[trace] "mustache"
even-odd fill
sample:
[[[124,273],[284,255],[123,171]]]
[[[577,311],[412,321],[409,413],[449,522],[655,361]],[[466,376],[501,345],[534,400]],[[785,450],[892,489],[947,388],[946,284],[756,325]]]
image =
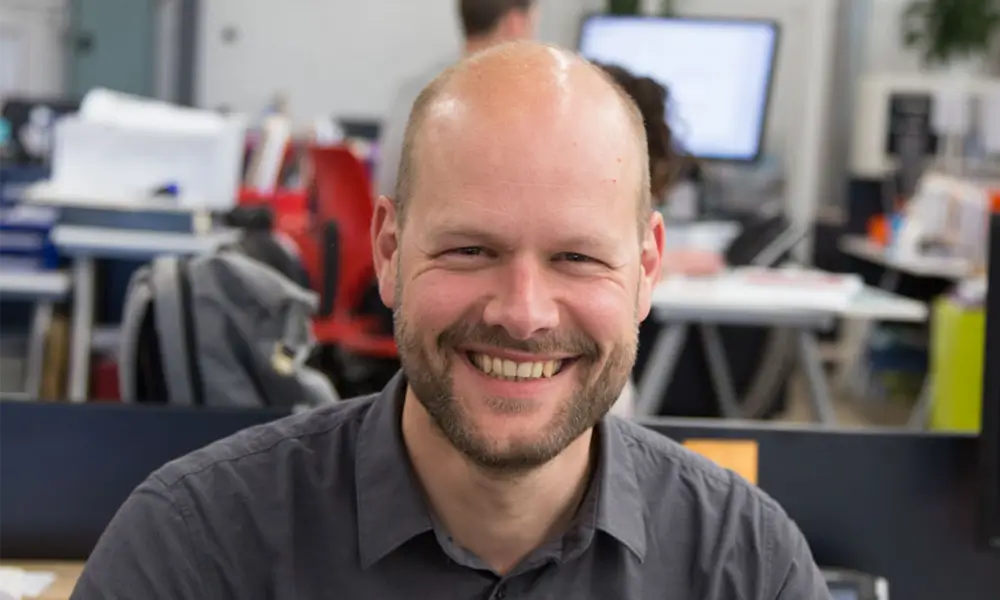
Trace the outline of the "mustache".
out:
[[[600,348],[594,340],[579,332],[549,332],[527,339],[513,338],[503,327],[486,325],[481,323],[469,323],[461,322],[450,326],[438,336],[438,347],[442,349],[456,347],[468,344],[480,345],[529,353],[550,354],[562,353],[578,356],[587,359],[596,360],[600,355]]]

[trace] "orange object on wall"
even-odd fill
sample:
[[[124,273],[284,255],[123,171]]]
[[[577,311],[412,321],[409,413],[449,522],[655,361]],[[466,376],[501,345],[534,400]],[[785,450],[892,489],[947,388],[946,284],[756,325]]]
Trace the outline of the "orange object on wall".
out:
[[[889,217],[884,214],[878,214],[871,217],[868,221],[868,236],[871,241],[875,243],[883,246],[887,244],[889,240]]]

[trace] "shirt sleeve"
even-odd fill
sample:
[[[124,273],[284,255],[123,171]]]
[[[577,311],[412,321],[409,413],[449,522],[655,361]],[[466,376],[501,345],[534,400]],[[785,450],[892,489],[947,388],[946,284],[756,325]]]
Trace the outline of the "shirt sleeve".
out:
[[[168,489],[157,479],[151,478],[139,486],[124,503],[104,532],[89,558],[70,600],[181,600],[224,597],[210,587],[199,569],[201,551],[193,541],[190,524]]]
[[[776,592],[770,597],[776,600],[833,600],[823,576],[813,557],[804,535],[790,518],[783,511],[774,511],[771,516],[775,521],[769,529],[774,534],[770,544],[768,561],[771,586]]]

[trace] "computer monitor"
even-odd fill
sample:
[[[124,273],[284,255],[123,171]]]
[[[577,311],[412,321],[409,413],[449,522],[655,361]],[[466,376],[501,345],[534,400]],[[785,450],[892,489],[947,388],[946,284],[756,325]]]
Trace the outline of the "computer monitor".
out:
[[[979,449],[983,544],[1000,553],[1000,369],[994,368],[1000,360],[1000,215],[993,215],[990,222],[988,285],[986,305],[986,342],[985,347],[981,429]]]
[[[779,34],[777,22],[759,20],[643,17],[596,15],[584,19],[579,40],[579,51],[584,57],[600,63],[620,66],[637,75],[650,77],[669,89],[668,118],[672,130],[683,149],[700,159],[730,162],[754,162],[761,154]]]

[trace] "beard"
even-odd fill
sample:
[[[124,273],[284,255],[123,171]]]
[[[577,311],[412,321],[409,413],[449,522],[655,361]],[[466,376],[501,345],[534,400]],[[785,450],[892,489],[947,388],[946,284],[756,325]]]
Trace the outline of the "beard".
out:
[[[638,318],[629,336],[614,345],[603,359],[599,344],[581,332],[547,332],[528,340],[514,339],[501,327],[466,321],[456,322],[440,333],[429,348],[419,330],[411,326],[402,309],[402,293],[397,285],[394,318],[395,336],[402,368],[414,395],[450,444],[476,465],[488,471],[514,474],[534,469],[552,460],[581,435],[600,421],[618,398],[630,375],[635,359],[638,337]],[[531,403],[520,399],[497,397],[470,399],[458,397],[454,389],[452,370],[454,359],[462,360],[459,348],[466,343],[533,353],[567,354],[577,357],[573,363],[577,381],[574,391],[561,402],[544,431],[532,437],[513,440],[502,446],[478,427],[465,408],[471,400],[483,402],[493,410],[502,413],[517,413],[531,409]]]

